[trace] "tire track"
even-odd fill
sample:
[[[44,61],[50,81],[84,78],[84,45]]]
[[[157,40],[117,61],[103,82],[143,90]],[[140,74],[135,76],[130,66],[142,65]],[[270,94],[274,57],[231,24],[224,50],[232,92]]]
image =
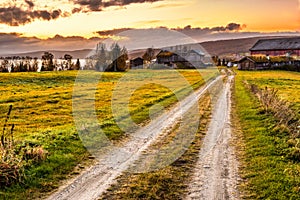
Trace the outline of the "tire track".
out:
[[[199,154],[199,158],[188,190],[189,192],[186,199],[202,199],[206,200],[217,199],[239,199],[239,195],[237,187],[239,178],[238,173],[238,163],[235,156],[234,151],[230,144],[232,135],[231,136],[232,131],[230,122],[231,102],[231,87],[234,77],[235,76],[229,76],[227,81],[224,85],[213,110],[212,119],[205,137]]]

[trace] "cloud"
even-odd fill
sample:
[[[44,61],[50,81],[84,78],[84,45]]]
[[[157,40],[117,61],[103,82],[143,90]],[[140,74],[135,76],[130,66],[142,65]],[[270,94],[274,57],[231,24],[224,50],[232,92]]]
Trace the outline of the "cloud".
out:
[[[243,29],[247,25],[243,25],[236,23],[230,23],[225,26],[219,26],[210,28],[206,27],[204,28],[198,27],[194,28],[193,29],[191,25],[188,25],[183,28],[175,28],[171,30],[173,30],[185,33],[190,33],[194,32],[203,33],[222,32],[231,31],[239,31]]]
[[[209,34],[215,32],[222,32],[239,31],[243,29],[246,25],[243,25],[235,23],[229,23],[229,24],[225,26],[221,26],[209,28],[202,28],[198,27],[194,28],[193,29],[191,25],[188,25],[183,28],[175,28],[169,30],[172,30],[177,31],[188,35],[193,34]],[[132,28],[118,28],[120,29],[105,30],[94,32],[97,33],[99,36],[104,37],[114,36],[116,35],[123,32],[130,30],[135,30]],[[161,22],[158,20],[150,20],[148,21],[141,21],[137,23],[145,24],[149,24]],[[169,29],[169,28],[162,26],[160,27],[155,28],[157,29]],[[150,28],[148,29],[144,29],[147,30],[151,30],[154,28]]]
[[[151,25],[160,23],[164,23],[163,22],[162,20],[147,20],[143,21],[139,21],[135,23],[135,25],[140,26]]]
[[[166,27],[162,27],[145,29],[132,29],[128,28],[99,31],[99,37],[87,38],[89,39],[79,36],[71,36],[65,37],[60,35],[56,35],[53,37],[45,39],[41,39],[36,37],[27,37],[19,33],[0,33],[0,56],[2,56],[27,52],[40,51],[49,51],[58,50],[65,51],[81,49],[91,49],[95,48],[96,44],[102,41],[108,41],[116,34],[121,37],[126,39],[119,41],[121,46],[125,45],[130,50],[136,49],[147,48],[153,46],[157,47],[161,46],[162,47],[179,44],[208,41],[251,37],[266,36],[299,36],[299,32],[282,32],[270,33],[252,32],[230,31],[215,31],[215,29],[222,30],[230,29],[230,26],[225,26],[222,28],[192,28],[190,25],[183,28],[176,28],[180,31],[175,32]],[[177,38],[171,37],[173,35],[178,36]]]
[[[113,36],[120,33],[125,31],[132,30],[132,28],[120,28],[118,29],[106,30],[94,32],[97,33],[99,36],[104,37]]]
[[[234,23],[230,23],[226,26],[226,30],[233,31],[238,31],[242,29],[242,25],[240,24]]]
[[[66,5],[71,9],[62,11],[57,5],[51,8],[46,5],[42,8],[40,4],[39,5],[37,0],[30,0],[10,1],[6,0],[4,3],[0,3],[0,23],[9,25],[10,26],[18,26],[30,23],[36,20],[46,20],[48,21],[57,19],[60,17],[67,17],[71,15],[71,14],[83,12],[83,13],[92,12],[99,12],[108,7],[115,6],[120,7],[135,3],[150,3],[164,0],[113,0],[109,1],[99,0],[66,0],[61,3]],[[59,0],[55,0],[52,2],[58,3],[61,1]]]
[[[184,6],[187,4],[179,3],[170,3],[166,4],[163,4],[152,7],[158,9],[163,8],[178,7]]]
[[[84,11],[82,12],[97,11],[101,11],[105,8],[113,6],[124,6],[136,3],[151,3],[159,1],[164,1],[162,0],[114,0],[110,1],[94,0],[75,0],[74,3],[75,5],[79,5],[82,7],[80,8],[73,9],[74,12],[79,12]]]
[[[0,33],[0,44],[1,48],[0,51],[0,55],[4,55],[20,53],[36,51],[66,50],[85,49],[90,49],[94,48],[97,43],[103,40],[102,38],[98,37],[89,38],[89,39],[79,36],[74,36],[64,37],[60,35],[57,35],[53,37],[45,39],[42,39],[34,37],[28,37],[24,36],[20,33]]]
[[[25,4],[26,2],[30,8],[33,8],[34,7],[34,3],[32,1],[26,0],[25,0]]]
[[[26,1],[26,2],[29,7],[27,10],[23,9],[19,7],[14,6],[4,7],[0,8],[0,23],[6,24],[12,26],[16,26],[23,25],[29,23],[30,23],[36,19],[47,20],[53,20],[59,18],[60,16],[64,16],[64,17],[68,16],[68,13],[63,12],[59,9],[47,11],[48,10],[32,10],[32,9],[34,5],[31,1]]]

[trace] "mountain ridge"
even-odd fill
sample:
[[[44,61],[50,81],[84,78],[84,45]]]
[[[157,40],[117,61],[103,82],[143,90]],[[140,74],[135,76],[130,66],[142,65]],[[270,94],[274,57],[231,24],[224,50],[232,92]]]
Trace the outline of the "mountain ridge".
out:
[[[199,44],[212,56],[226,56],[236,54],[244,54],[249,53],[249,50],[258,40],[263,39],[281,38],[286,36],[261,36],[259,37],[255,37],[243,38],[223,40],[209,41],[198,43]],[[75,59],[80,58],[78,59],[82,59],[88,56],[89,54],[93,49],[80,49],[78,50],[71,50],[67,51],[59,50],[49,50],[46,52],[51,52],[54,56],[56,58],[60,58],[64,57],[65,53],[70,55]],[[14,54],[0,55],[0,56],[4,57],[13,56],[17,56],[26,57],[24,56],[36,57],[41,58],[41,57],[45,51],[33,51],[35,52],[30,52]],[[140,51],[138,50],[133,50],[128,53],[130,54],[130,52],[133,52]],[[141,51],[145,51],[141,49],[140,50]]]

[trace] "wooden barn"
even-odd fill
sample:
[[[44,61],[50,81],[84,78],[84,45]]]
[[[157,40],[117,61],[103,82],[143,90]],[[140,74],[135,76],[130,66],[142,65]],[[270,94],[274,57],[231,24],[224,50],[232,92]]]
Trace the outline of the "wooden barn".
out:
[[[269,60],[265,57],[258,57],[252,56],[248,56],[241,59],[238,64],[238,69],[241,70],[254,70],[265,69],[270,68],[270,65]]]
[[[294,58],[283,56],[249,56],[242,58],[238,63],[238,69],[241,70],[258,70],[277,69],[284,69],[290,67],[294,68],[294,70],[297,70],[299,66],[299,61],[292,59]]]
[[[291,38],[286,38],[266,39],[262,39],[260,40],[250,49],[251,55],[259,55],[280,56],[300,56],[300,37],[289,37]]]
[[[175,63],[182,62],[186,62],[186,60],[177,54],[173,52],[165,50],[162,50],[157,56],[157,62],[158,64],[162,64],[166,65],[171,66]]]
[[[157,62],[158,64],[162,64],[170,66],[177,68],[186,68],[203,67],[204,65],[203,61],[205,56],[205,55],[202,51],[198,50],[190,50],[184,53],[178,52],[174,52],[166,50],[162,50],[157,56]]]

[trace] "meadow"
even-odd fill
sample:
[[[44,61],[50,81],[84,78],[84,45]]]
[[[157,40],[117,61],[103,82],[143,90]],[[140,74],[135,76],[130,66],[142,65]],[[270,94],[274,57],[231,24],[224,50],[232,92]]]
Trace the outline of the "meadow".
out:
[[[271,88],[278,90],[278,94],[282,99],[286,100],[291,103],[295,110],[299,112],[300,108],[300,74],[296,72],[280,71],[255,71],[249,72],[243,71],[239,71],[238,74],[242,79],[246,80],[251,84],[255,84],[262,88],[268,87]]]
[[[300,88],[300,74],[295,72],[277,71],[237,71],[235,88],[234,123],[238,140],[236,148],[239,154],[240,164],[240,173],[244,181],[241,187],[242,194],[244,199],[300,199],[300,153],[299,138],[293,136],[289,132],[274,115],[274,111],[266,110],[258,99],[246,85],[245,81],[251,84],[255,84],[262,89],[266,87],[278,90],[277,97],[286,100],[293,110],[299,118],[300,98],[299,90]]]
[[[7,111],[10,105],[13,106],[8,123],[9,125],[14,124],[15,126],[13,133],[14,140],[20,146],[42,147],[47,154],[46,159],[38,163],[34,163],[25,169],[25,178],[20,182],[8,187],[1,187],[0,191],[0,195],[7,199],[19,199],[21,195],[23,198],[30,199],[40,197],[51,191],[59,186],[60,181],[78,173],[82,167],[81,165],[89,165],[91,156],[82,143],[79,136],[74,123],[74,119],[72,111],[74,85],[79,71],[65,71],[63,72],[21,73],[3,73],[0,77],[0,116],[1,118],[0,127],[4,126]],[[195,70],[187,70],[175,71],[169,70],[137,71],[128,74],[124,73],[104,73],[89,71],[81,72],[81,75],[90,78],[78,83],[86,86],[95,84],[92,81],[99,79],[96,89],[95,96],[95,111],[98,121],[108,138],[114,140],[119,140],[125,137],[124,133],[116,124],[112,111],[112,100],[114,88],[119,84],[125,86],[124,93],[132,86],[136,89],[132,94],[128,103],[129,110],[129,114],[124,110],[120,109],[121,119],[126,119],[130,117],[136,124],[145,123],[149,118],[149,111],[154,112],[150,110],[153,105],[158,103],[163,107],[167,107],[176,102],[178,97],[186,96],[190,91],[188,88],[196,89],[205,83],[205,80],[217,75],[217,69],[212,70],[204,70],[201,74]],[[178,73],[186,80],[188,84],[181,84],[178,80]],[[143,81],[146,80],[160,80],[158,84]],[[161,112],[159,109],[155,112]]]

